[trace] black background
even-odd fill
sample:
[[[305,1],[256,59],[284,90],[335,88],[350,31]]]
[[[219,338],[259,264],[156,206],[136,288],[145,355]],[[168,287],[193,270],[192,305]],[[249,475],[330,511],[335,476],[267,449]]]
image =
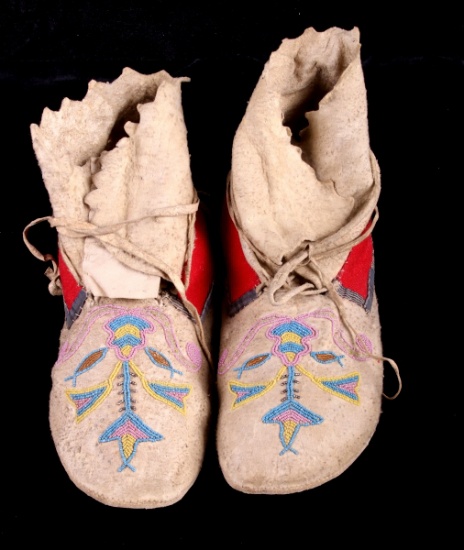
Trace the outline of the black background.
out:
[[[2,433],[3,512],[0,522],[0,533],[8,548],[16,548],[21,541],[52,543],[58,547],[105,544],[108,548],[171,545],[246,546],[250,543],[282,542],[285,546],[346,545],[377,546],[438,536],[444,549],[459,529],[460,438],[462,347],[457,328],[461,325],[461,263],[463,156],[462,124],[464,27],[461,15],[441,4],[434,11],[393,9],[374,2],[356,10],[350,3],[341,9],[328,3],[290,1],[256,4],[149,2],[80,1],[69,2],[29,0],[0,2],[0,86],[2,133],[1,147],[3,198],[1,238],[3,290]],[[58,109],[63,98],[83,99],[89,80],[113,81],[126,65],[146,74],[165,69],[174,76],[190,76],[191,82],[183,85],[183,100],[194,182],[211,212],[211,233],[218,263],[217,304],[222,290],[221,248],[217,236],[233,137],[265,62],[284,37],[297,37],[310,25],[321,31],[331,26],[360,27],[363,65],[368,98],[371,145],[382,170],[381,216],[374,233],[376,260],[376,288],[380,305],[384,353],[398,362],[405,387],[396,402],[385,401],[378,429],[366,450],[344,474],[317,489],[286,496],[246,495],[229,488],[221,473],[214,444],[214,421],[203,469],[195,485],[178,504],[156,510],[127,510],[108,507],[91,499],[73,485],[60,464],[48,428],[48,400],[51,368],[56,358],[63,315],[62,300],[48,294],[43,264],[32,257],[22,243],[22,228],[35,218],[52,213],[31,144],[28,125],[39,122],[43,108]],[[34,228],[33,241],[44,252],[54,250],[56,235],[47,227]],[[385,390],[393,392],[396,384],[393,372],[386,366]]]

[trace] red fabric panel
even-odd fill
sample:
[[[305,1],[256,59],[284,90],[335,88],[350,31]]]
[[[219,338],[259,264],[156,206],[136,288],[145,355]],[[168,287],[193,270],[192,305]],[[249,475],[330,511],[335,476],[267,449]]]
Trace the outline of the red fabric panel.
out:
[[[353,291],[363,297],[363,299],[367,299],[369,288],[369,275],[373,259],[373,244],[372,237],[370,236],[352,248],[337,278],[344,287]]]
[[[186,292],[186,297],[195,307],[201,315],[204,307],[212,286],[213,278],[213,262],[211,250],[208,237],[206,221],[202,212],[198,211],[195,224],[195,235],[194,246],[192,255],[191,268],[189,282]]]
[[[70,271],[59,249],[58,254],[58,262],[60,274],[60,278],[62,286],[63,292],[63,297],[66,305],[69,310],[71,309],[76,299],[83,287],[79,285]]]
[[[223,237],[228,277],[229,297],[231,304],[237,300],[260,284],[260,280],[256,272],[249,264],[244,254],[237,229],[229,214],[227,206],[225,206],[223,214]]]

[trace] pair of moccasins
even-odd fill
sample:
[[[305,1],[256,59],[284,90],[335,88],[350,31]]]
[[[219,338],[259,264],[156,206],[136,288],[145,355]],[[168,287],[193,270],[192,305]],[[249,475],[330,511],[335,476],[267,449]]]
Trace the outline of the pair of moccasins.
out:
[[[216,383],[220,405],[217,423],[217,448],[221,469],[230,486],[247,493],[285,494],[313,488],[339,475],[358,457],[374,434],[381,411],[383,368],[378,310],[374,287],[374,260],[371,233],[376,221],[381,174],[369,146],[366,94],[361,63],[358,30],[330,29],[322,33],[309,28],[297,39],[287,40],[272,54],[253,93],[234,140],[223,222],[223,245],[227,266],[227,289],[222,320],[214,319],[209,303],[213,282],[213,263],[205,222],[192,181],[186,132],[181,101],[181,85],[187,78],[174,78],[163,71],[146,76],[127,68],[113,84],[91,82],[86,97],[78,103],[65,99],[58,112],[44,111],[40,125],[31,126],[33,144],[54,213],[45,219],[59,232],[59,253],[48,272],[51,293],[64,295],[65,317],[58,358],[52,370],[53,385],[50,401],[50,426],[58,454],[70,478],[83,492],[108,505],[131,508],[157,508],[179,501],[195,481],[202,465],[211,414],[210,397]],[[210,356],[212,322],[222,322],[219,359]],[[35,256],[50,261],[31,245],[25,238]]]

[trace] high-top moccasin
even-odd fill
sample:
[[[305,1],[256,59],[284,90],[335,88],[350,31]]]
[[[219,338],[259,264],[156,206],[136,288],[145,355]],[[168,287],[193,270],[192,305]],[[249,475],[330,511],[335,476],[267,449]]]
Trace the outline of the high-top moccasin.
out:
[[[53,384],[50,401],[50,425],[57,452],[70,478],[80,489],[97,500],[113,506],[132,508],[156,508],[177,502],[193,484],[202,465],[210,412],[209,389],[209,315],[206,309],[212,282],[212,266],[205,225],[191,178],[189,155],[181,102],[181,83],[187,79],[170,77],[165,71],[145,76],[127,68],[112,84],[91,82],[86,97],[78,103],[65,99],[58,113],[45,109],[40,125],[31,127],[33,143],[53,209],[53,216],[45,218],[59,233],[59,259],[49,271],[51,293],[63,293],[66,314],[57,361],[52,370]],[[37,257],[47,260],[27,241],[29,248]]]
[[[284,494],[313,488],[339,475],[356,459],[370,441],[380,417],[383,382],[383,369],[378,309],[373,285],[374,263],[371,233],[377,217],[376,205],[380,189],[379,169],[369,146],[366,95],[361,63],[358,30],[330,29],[321,33],[308,28],[300,38],[284,41],[278,50],[272,54],[253,93],[234,140],[225,219],[225,250],[228,269],[229,302],[222,322],[218,379],[220,406],[217,441],[220,464],[227,482],[236,489],[248,493]]]

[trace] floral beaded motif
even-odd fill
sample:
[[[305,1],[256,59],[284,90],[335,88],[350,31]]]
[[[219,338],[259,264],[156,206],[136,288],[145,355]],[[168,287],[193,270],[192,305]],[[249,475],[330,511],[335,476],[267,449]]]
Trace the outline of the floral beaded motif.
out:
[[[294,318],[280,315],[273,315],[262,318],[249,330],[230,359],[227,350],[222,354],[219,364],[219,374],[224,374],[232,368],[259,332],[267,326],[266,336],[272,343],[271,351],[252,356],[232,370],[237,373],[237,379],[228,382],[229,391],[233,394],[232,411],[259,398],[277,386],[283,387],[281,403],[267,412],[261,419],[264,424],[279,424],[279,436],[282,447],[280,455],[290,452],[299,454],[293,445],[301,428],[322,423],[325,419],[300,403],[302,396],[297,386],[299,376],[304,376],[322,390],[355,405],[360,405],[358,390],[361,375],[356,371],[341,376],[327,377],[314,375],[310,369],[311,361],[324,365],[335,363],[342,369],[345,356],[328,349],[314,350],[319,336],[318,330],[310,324],[310,319],[323,319],[331,323],[333,343],[349,357],[358,361],[365,361],[372,351],[372,344],[366,336],[358,335],[353,346],[346,339],[336,315],[327,307]],[[276,363],[271,358],[276,358],[279,363],[279,369],[273,378],[259,383],[242,383],[241,379],[247,372],[264,366],[271,368]]]
[[[138,309],[126,309],[114,306],[102,306],[93,310],[89,315],[88,323],[70,346],[63,351],[57,363],[69,360],[79,349],[89,332],[92,325],[101,317],[110,317],[103,327],[108,336],[106,346],[91,351],[78,364],[71,375],[65,378],[65,382],[71,382],[72,387],[65,390],[68,398],[75,408],[77,422],[83,421],[97,409],[114,390],[120,395],[118,416],[103,432],[98,439],[99,443],[117,442],[122,463],[117,471],[128,469],[135,472],[135,468],[131,463],[135,456],[139,444],[145,442],[153,443],[164,439],[163,435],[148,426],[135,411],[134,388],[137,384],[152,398],[174,409],[182,414],[186,413],[186,400],[192,391],[189,384],[149,379],[138,365],[136,357],[140,351],[145,351],[145,355],[156,368],[168,372],[170,379],[176,379],[183,375],[183,371],[174,367],[167,355],[154,347],[147,345],[147,335],[161,329],[170,354],[188,370],[195,372],[201,367],[201,351],[191,342],[187,344],[186,357],[181,351],[173,330],[170,318],[156,308]],[[117,360],[108,377],[98,384],[76,390],[77,379],[114,355]]]

